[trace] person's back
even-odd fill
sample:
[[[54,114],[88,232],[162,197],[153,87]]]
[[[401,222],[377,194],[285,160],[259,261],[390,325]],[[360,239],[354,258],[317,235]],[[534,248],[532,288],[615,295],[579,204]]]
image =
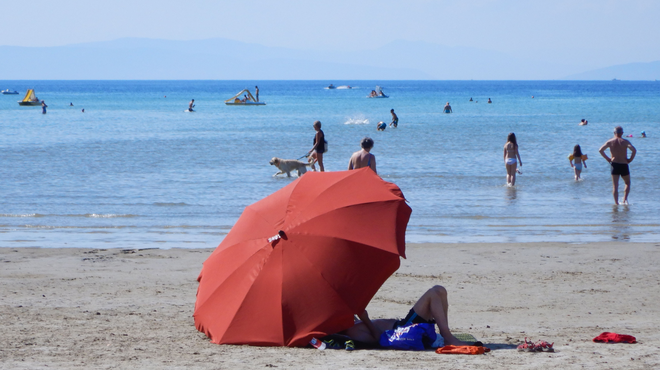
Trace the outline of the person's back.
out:
[[[516,159],[517,155],[516,157],[517,151],[516,153],[517,146],[511,142],[507,142],[504,147],[504,148],[506,151],[505,159],[507,159],[511,158]]]
[[[351,157],[349,161],[348,170],[352,170],[361,168],[366,167],[370,167],[377,174],[376,165],[376,159],[374,155],[369,152],[373,147],[374,143],[371,138],[365,137],[367,138],[362,139],[361,144],[362,149],[354,153]]]
[[[628,164],[627,151],[628,147],[631,146],[629,141],[620,137],[616,137],[609,140],[609,147],[611,154],[611,162],[617,163]]]
[[[630,188],[630,173],[628,164],[633,161],[636,154],[636,148],[627,140],[622,138],[623,130],[622,126],[617,126],[614,130],[615,137],[607,141],[599,150],[600,154],[610,163],[613,187],[612,192],[615,204],[619,205],[618,196],[618,187],[619,177],[623,178],[625,185],[623,203],[627,205]],[[610,157],[607,156],[605,152],[609,147],[610,151]],[[631,151],[631,155],[628,159],[627,152],[629,148]]]

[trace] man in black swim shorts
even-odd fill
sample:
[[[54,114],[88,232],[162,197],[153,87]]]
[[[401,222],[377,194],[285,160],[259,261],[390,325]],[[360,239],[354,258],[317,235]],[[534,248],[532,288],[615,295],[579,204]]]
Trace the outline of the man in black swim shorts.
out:
[[[383,319],[371,320],[366,310],[358,315],[361,321],[357,321],[354,326],[342,333],[359,342],[370,344],[378,344],[382,333],[387,330],[395,329],[398,327],[406,326],[416,323],[425,323],[436,324],[444,341],[444,345],[466,345],[468,344],[455,338],[449,329],[447,313],[448,308],[447,291],[444,287],[438,285],[433,287],[423,294],[415,304],[406,317],[402,320],[390,319]]]
[[[615,204],[619,205],[618,194],[619,176],[623,179],[625,184],[624,193],[623,204],[628,204],[628,197],[630,190],[630,178],[629,163],[632,162],[636,154],[636,148],[627,140],[622,138],[623,133],[623,129],[620,125],[614,128],[614,138],[609,140],[600,148],[599,152],[611,165],[611,171],[613,186],[613,195]],[[605,151],[609,147],[611,158],[606,155]],[[627,156],[627,150],[631,149],[631,155],[629,159]]]

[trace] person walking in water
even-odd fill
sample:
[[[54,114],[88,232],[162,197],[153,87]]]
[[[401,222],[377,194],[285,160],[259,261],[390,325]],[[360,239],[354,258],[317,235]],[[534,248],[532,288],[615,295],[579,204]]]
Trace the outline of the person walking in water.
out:
[[[519,162],[522,168],[522,162],[520,158],[516,137],[514,133],[509,133],[507,138],[507,142],[504,147],[504,152],[503,152],[506,170],[507,172],[507,185],[511,187],[515,186],[517,166],[517,162]]]
[[[324,173],[323,155],[325,148],[325,140],[324,133],[321,129],[321,121],[314,121],[313,127],[316,131],[313,143],[313,147],[308,153],[308,157],[309,155],[313,159],[311,168],[315,170],[314,164],[318,161],[320,171]]]
[[[620,125],[614,128],[614,137],[606,142],[599,150],[600,154],[610,163],[613,186],[613,196],[615,204],[619,205],[618,197],[619,177],[623,178],[625,184],[624,193],[623,204],[628,204],[628,197],[630,190],[630,176],[629,165],[633,160],[636,154],[636,148],[627,140],[622,138],[623,129]],[[605,154],[605,150],[610,149],[610,158]],[[627,150],[631,149],[631,155],[629,159],[627,156]]]
[[[568,158],[571,166],[574,170],[575,177],[575,181],[579,181],[583,166],[587,168],[586,162],[587,156],[582,154],[580,145],[575,145],[573,152]]]
[[[390,124],[390,127],[397,128],[398,124],[398,116],[395,114],[394,109],[391,109],[390,112],[392,116],[392,120]]]
[[[354,153],[351,157],[349,161],[348,170],[352,170],[367,167],[371,168],[377,174],[376,165],[376,160],[374,155],[369,152],[373,148],[374,142],[370,137],[366,137],[362,139],[360,144],[362,149]]]
[[[255,97],[257,102],[259,102],[259,90],[258,86],[255,85]]]
[[[42,112],[42,114],[46,114],[47,112],[47,107],[48,107],[43,99],[41,102]]]
[[[444,113],[453,113],[452,109],[449,102],[448,101],[444,107]]]
[[[194,105],[194,101],[196,100],[192,99],[189,103],[188,111],[191,112],[193,111]]]

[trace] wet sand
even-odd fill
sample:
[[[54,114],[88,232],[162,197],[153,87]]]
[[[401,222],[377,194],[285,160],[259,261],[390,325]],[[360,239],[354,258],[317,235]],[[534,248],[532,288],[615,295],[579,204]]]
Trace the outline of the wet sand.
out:
[[[648,369],[660,367],[660,334],[656,324],[660,315],[660,284],[657,278],[660,268],[660,243],[612,243],[582,244],[546,243],[502,244],[408,244],[408,258],[378,293],[368,308],[371,318],[404,316],[419,295],[434,284],[444,285],[449,290],[450,324],[454,331],[471,333],[495,350],[484,356],[438,355],[431,351],[415,352],[372,350],[352,351],[212,345],[205,336],[195,330],[192,315],[197,285],[196,278],[211,249],[129,250],[112,249],[104,250],[16,248],[0,248],[0,319],[0,368],[15,369],[54,368],[128,368],[151,369],[175,368],[200,369],[307,368],[384,369],[459,368],[501,369],[520,368],[611,368]],[[525,337],[555,342],[556,353],[521,353],[514,349]],[[635,335],[639,344],[601,344],[592,342],[592,338],[605,331]]]

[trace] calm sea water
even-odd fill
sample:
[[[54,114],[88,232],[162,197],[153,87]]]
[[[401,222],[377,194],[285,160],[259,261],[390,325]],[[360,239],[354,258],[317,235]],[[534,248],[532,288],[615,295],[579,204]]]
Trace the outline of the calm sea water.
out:
[[[579,82],[311,81],[0,81],[0,89],[34,90],[50,106],[45,116],[39,107],[21,107],[16,103],[23,95],[0,95],[0,246],[161,248],[178,247],[216,247],[246,206],[289,184],[293,179],[271,177],[277,170],[268,164],[271,157],[298,158],[311,148],[313,136],[312,122],[320,119],[330,147],[325,159],[327,171],[343,170],[364,135],[373,137],[380,176],[400,186],[413,208],[407,239],[413,242],[502,242],[555,241],[578,242],[619,240],[658,241],[660,236],[660,82]],[[617,124],[622,126],[639,153],[631,165],[632,189],[629,206],[613,206],[609,165],[597,152]],[[515,188],[506,188],[502,149],[509,131],[517,134],[523,166]],[[265,106],[252,107],[226,106],[224,100],[258,83]],[[580,182],[575,183],[567,156],[578,142],[590,159]],[[391,107],[400,117],[399,128],[376,133],[376,122],[389,120]],[[383,86],[390,99],[366,99],[366,95],[377,85]],[[325,90],[330,83],[354,85],[353,90]],[[184,113],[191,98],[196,99],[196,113]],[[442,114],[445,102],[451,102],[454,114]],[[589,119],[589,126],[577,126],[581,118]],[[645,130],[649,137],[641,140],[640,131]]]

